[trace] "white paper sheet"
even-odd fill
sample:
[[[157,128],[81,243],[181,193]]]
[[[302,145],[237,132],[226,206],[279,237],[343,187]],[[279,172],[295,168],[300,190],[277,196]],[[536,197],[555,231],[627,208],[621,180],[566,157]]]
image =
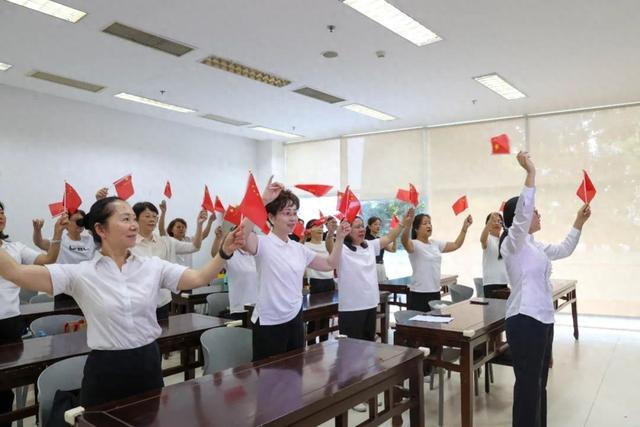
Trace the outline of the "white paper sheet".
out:
[[[452,321],[454,317],[443,317],[427,315],[417,315],[413,317],[408,320],[420,321],[436,323],[448,323]]]

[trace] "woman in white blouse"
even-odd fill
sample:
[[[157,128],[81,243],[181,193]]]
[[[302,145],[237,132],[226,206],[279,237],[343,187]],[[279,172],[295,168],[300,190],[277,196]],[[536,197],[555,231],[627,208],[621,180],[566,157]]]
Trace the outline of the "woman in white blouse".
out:
[[[483,252],[482,264],[483,270],[483,280],[484,296],[487,298],[500,298],[499,292],[507,289],[508,280],[504,260],[499,256],[498,249],[500,234],[503,227],[503,219],[499,212],[493,212],[488,215],[485,222],[485,226],[481,234],[480,241]]]
[[[136,256],[130,250],[135,246],[138,229],[137,217],[128,203],[116,197],[108,197],[94,203],[85,220],[85,226],[93,235],[96,243],[100,248],[99,256],[79,264],[54,264],[46,266],[20,265],[7,251],[0,251],[0,276],[20,287],[50,294],[66,293],[74,297],[87,320],[87,343],[91,350],[85,366],[80,399],[81,405],[87,407],[123,398],[163,386],[160,355],[156,340],[162,334],[155,315],[157,293],[162,288],[177,292],[197,287],[207,283],[215,277],[224,265],[223,257],[217,256],[200,269],[194,270],[162,260],[157,257]],[[241,228],[225,241],[224,254],[231,254],[244,243]]]
[[[429,302],[435,300],[441,300],[440,289],[442,253],[452,252],[460,248],[464,242],[467,230],[473,221],[470,214],[464,221],[461,230],[455,241],[449,242],[431,239],[433,229],[430,214],[419,214],[413,218],[412,227],[404,230],[401,241],[408,253],[413,272],[408,299],[408,309],[426,312],[430,311]]]
[[[541,243],[534,240],[533,234],[541,229],[540,216],[535,207],[535,168],[528,153],[520,152],[517,156],[518,163],[527,171],[524,187],[519,197],[515,197],[506,202],[503,213],[505,229],[500,239],[499,252],[504,259],[511,288],[511,293],[507,302],[506,323],[507,340],[511,350],[515,375],[513,414],[513,425],[519,427],[536,426],[546,426],[546,387],[553,337],[554,310],[550,278],[551,272],[551,261],[571,255],[578,243],[582,227],[591,214],[589,205],[582,206],[578,212],[572,228],[562,243],[555,245]]]

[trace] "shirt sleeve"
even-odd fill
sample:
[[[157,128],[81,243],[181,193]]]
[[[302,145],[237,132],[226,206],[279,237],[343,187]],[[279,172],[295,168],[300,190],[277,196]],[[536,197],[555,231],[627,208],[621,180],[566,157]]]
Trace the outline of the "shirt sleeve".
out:
[[[563,241],[559,244],[543,244],[543,249],[545,253],[550,260],[555,260],[564,258],[570,256],[574,251],[579,241],[581,231],[573,227]]]
[[[75,285],[76,270],[79,268],[79,264],[48,264],[44,266],[48,269],[51,278],[53,293],[54,296],[64,293],[73,296]]]
[[[256,234],[257,239],[256,246],[256,252],[254,256],[260,256],[261,254],[261,249],[264,243],[263,242],[266,238],[266,236],[262,235]]]
[[[377,257],[378,255],[379,257],[381,250],[380,239],[379,238],[372,240],[368,241],[368,244],[371,245],[372,248]]]
[[[178,293],[178,285],[181,277],[183,273],[187,270],[186,266],[176,264],[154,257],[153,259],[160,263],[161,272],[160,279],[160,288],[168,289],[174,293]]]
[[[437,248],[439,252],[443,252],[448,242],[444,241],[437,240],[433,242]]]
[[[19,252],[20,256],[21,264],[26,265],[32,265],[36,259],[42,253],[30,248],[23,244],[20,244],[20,250]]]
[[[300,244],[301,247],[303,252],[303,255],[305,259],[305,266],[309,266],[316,256],[324,256],[317,253],[307,247],[307,246]]]
[[[200,249],[196,248],[192,242],[179,241],[172,237],[166,236],[170,239],[169,241],[175,248],[175,254],[188,254],[196,252]]]
[[[520,195],[516,206],[514,219],[512,225],[508,230],[508,235],[504,240],[500,252],[513,254],[517,253],[523,246],[529,234],[529,231],[533,216],[535,200],[535,187],[527,187],[525,186]]]

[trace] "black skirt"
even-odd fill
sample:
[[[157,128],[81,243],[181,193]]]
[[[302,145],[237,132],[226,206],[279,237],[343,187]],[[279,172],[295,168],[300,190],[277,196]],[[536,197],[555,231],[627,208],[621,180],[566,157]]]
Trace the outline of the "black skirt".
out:
[[[81,405],[85,407],[93,406],[121,399],[151,390],[164,387],[161,366],[161,357],[158,345],[155,341],[147,345],[133,349],[108,351],[104,350],[91,350],[85,365],[80,398]]]

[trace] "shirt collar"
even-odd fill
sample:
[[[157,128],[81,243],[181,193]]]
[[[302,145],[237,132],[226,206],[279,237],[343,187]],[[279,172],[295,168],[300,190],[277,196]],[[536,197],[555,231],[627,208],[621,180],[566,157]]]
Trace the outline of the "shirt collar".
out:
[[[89,261],[97,265],[100,262],[104,263],[105,262],[110,262],[108,261],[114,262],[112,258],[108,256],[103,255],[100,251],[96,251],[96,255],[93,259]],[[125,264],[136,261],[140,258],[130,250],[128,250],[128,256],[125,261]]]
[[[272,232],[268,234],[267,233],[267,238],[271,239],[273,241],[278,245],[280,246],[284,246],[288,244],[290,240],[288,237],[286,242],[281,239]]]
[[[151,239],[147,239],[142,236],[143,235],[138,234],[136,237],[136,244],[138,244],[144,242],[156,243],[158,241],[159,237],[157,237],[155,233],[152,233]]]

